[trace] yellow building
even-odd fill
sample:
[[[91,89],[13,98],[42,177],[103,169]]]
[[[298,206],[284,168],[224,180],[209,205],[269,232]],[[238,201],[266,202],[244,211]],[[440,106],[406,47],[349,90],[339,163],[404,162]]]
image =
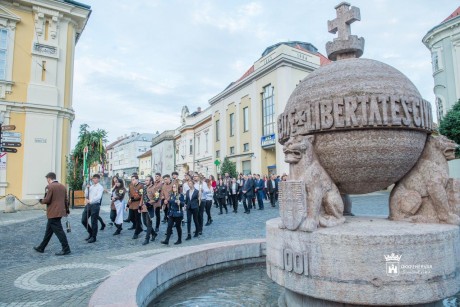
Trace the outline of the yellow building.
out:
[[[263,53],[261,58],[238,80],[232,83],[223,91],[209,100],[212,115],[213,141],[214,147],[212,160],[223,161],[225,157],[236,163],[237,171],[245,173],[274,174],[288,173],[288,164],[284,162],[284,156],[281,145],[277,141],[277,116],[283,112],[289,97],[297,85],[310,73],[322,65],[326,65],[330,61],[318,52],[314,46],[307,42],[290,41],[276,44],[267,48]],[[213,174],[217,167],[213,166]]]
[[[11,133],[3,134],[2,140],[18,140],[21,144],[16,153],[10,153],[1,157],[0,170],[0,195],[12,194],[25,201],[35,202],[37,198],[43,196],[45,184],[44,174],[51,171],[56,172],[59,182],[65,182],[66,172],[66,158],[70,150],[70,128],[75,115],[72,106],[73,69],[75,46],[91,14],[91,7],[71,0],[22,0],[6,1],[0,0],[0,117],[3,121],[3,125],[13,125],[17,128]]]
[[[139,162],[139,179],[144,180],[148,175],[152,175],[152,150],[149,150],[137,157]]]

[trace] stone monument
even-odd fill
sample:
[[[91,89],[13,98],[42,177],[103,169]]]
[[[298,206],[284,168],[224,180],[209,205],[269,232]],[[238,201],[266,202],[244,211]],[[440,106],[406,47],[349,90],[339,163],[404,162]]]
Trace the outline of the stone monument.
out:
[[[360,19],[360,9],[343,2],[336,6],[337,18],[328,22],[328,31],[339,35],[326,45],[328,56],[333,62],[320,68],[305,78],[292,93],[284,112],[278,117],[278,137],[290,167],[290,180],[280,184],[280,218],[267,221],[267,275],[287,290],[278,303],[289,306],[317,306],[396,305],[437,306],[443,298],[456,294],[460,289],[460,239],[459,235],[460,181],[448,177],[447,160],[452,158],[455,144],[443,137],[431,137],[432,127],[431,104],[423,98],[410,80],[395,68],[374,60],[360,58],[364,49],[364,39],[351,34],[350,24]],[[341,194],[364,194],[386,188],[396,183],[390,198],[390,218],[343,217],[344,205]]]

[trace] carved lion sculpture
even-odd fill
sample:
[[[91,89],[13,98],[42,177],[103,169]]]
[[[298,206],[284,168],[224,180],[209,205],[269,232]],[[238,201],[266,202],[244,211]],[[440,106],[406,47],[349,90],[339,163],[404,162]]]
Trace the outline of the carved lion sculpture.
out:
[[[406,174],[395,186],[390,196],[390,219],[395,220],[402,220],[414,222],[433,223],[445,223],[449,224],[460,225],[460,219],[458,209],[460,205],[458,196],[460,184],[457,179],[449,178],[448,167],[447,161],[456,158],[454,153],[456,145],[454,142],[443,136],[434,137],[429,135],[424,150],[419,160],[409,173]]]
[[[298,229],[310,232],[314,231],[319,225],[323,227],[331,227],[341,224],[346,220],[343,216],[344,205],[339,190],[325,170],[320,164],[313,149],[314,136],[298,136],[291,139],[284,144],[283,151],[285,155],[285,162],[290,163],[290,177],[294,181],[299,181],[303,182],[306,192],[306,210],[300,210],[296,213],[306,215],[301,217]]]

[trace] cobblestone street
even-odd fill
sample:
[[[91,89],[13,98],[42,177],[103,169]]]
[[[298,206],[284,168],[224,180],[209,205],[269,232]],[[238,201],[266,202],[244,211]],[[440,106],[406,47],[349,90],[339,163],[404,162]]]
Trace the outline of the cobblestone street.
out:
[[[143,257],[165,252],[175,248],[172,244],[165,246],[159,243],[164,237],[166,225],[161,223],[159,235],[153,243],[142,247],[143,237],[136,240],[132,240],[132,231],[125,230],[130,226],[125,223],[121,236],[112,236],[115,227],[107,226],[105,230],[99,231],[96,244],[89,244],[83,239],[88,235],[80,222],[82,209],[72,209],[69,219],[72,227],[72,232],[67,234],[72,252],[69,256],[59,257],[53,254],[62,248],[54,235],[43,255],[32,249],[41,242],[45,230],[46,218],[44,211],[31,211],[11,213],[0,213],[0,240],[1,244],[0,261],[0,272],[2,277],[0,283],[0,306],[86,306],[90,297],[100,283],[109,275],[119,269],[130,264]],[[239,206],[239,211],[236,215],[229,210],[229,214],[218,215],[219,210],[213,207],[212,212],[214,222],[209,226],[204,228],[203,235],[183,243],[180,247],[229,240],[265,237],[265,220],[279,216],[278,207],[273,208],[266,202],[264,211],[252,210],[249,215],[243,213],[243,208]],[[353,212],[358,215],[388,215],[388,192],[380,192],[361,196],[353,196]],[[107,198],[102,206],[101,215],[105,222],[109,222],[109,208]],[[170,239],[173,243],[176,239],[176,234]],[[186,235],[185,228],[182,233]]]

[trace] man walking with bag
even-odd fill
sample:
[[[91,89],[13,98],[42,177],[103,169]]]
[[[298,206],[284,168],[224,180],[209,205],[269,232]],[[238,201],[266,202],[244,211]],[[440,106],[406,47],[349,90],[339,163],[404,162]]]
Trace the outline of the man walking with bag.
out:
[[[40,245],[33,248],[38,252],[43,253],[53,234],[54,233],[58,238],[62,246],[62,250],[56,253],[58,256],[70,254],[71,253],[67,238],[61,223],[61,217],[69,215],[68,201],[66,187],[57,181],[55,173],[50,172],[45,177],[48,183],[44,199],[40,199],[40,203],[47,205],[47,216],[48,220],[44,237]]]

